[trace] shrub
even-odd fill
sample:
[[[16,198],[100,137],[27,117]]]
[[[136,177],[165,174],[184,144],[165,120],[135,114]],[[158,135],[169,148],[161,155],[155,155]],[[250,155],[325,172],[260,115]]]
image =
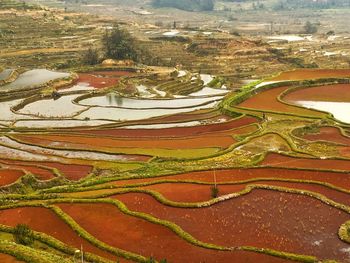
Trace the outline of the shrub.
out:
[[[89,48],[89,49],[83,52],[82,59],[82,63],[88,65],[95,65],[99,63],[99,57],[98,50],[94,48],[90,47]]]
[[[34,242],[34,235],[32,231],[27,225],[23,224],[18,224],[14,229],[13,235],[15,242],[19,244],[28,246],[33,244]]]
[[[211,189],[211,197],[213,198],[217,198],[219,194],[219,190],[217,186],[212,186]]]

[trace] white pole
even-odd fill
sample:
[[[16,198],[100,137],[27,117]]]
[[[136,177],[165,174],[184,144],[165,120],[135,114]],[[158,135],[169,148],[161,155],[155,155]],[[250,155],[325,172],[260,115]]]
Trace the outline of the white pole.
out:
[[[83,246],[81,243],[81,262],[84,263],[83,250]]]

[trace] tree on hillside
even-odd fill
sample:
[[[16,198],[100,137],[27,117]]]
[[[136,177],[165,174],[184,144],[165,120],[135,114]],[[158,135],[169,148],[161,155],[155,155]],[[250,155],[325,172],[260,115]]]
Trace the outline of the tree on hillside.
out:
[[[135,40],[132,36],[127,30],[123,29],[116,25],[111,31],[106,31],[105,35],[104,35],[102,40],[105,52],[105,56],[108,58],[121,60],[124,59],[138,60],[138,54],[136,46]]]

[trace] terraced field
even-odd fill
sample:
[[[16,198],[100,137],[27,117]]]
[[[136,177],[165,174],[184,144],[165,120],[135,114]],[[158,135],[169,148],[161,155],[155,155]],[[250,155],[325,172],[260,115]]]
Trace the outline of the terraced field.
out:
[[[310,70],[286,72],[277,77],[249,84],[235,91],[227,90],[226,86],[209,87],[215,76],[186,71],[175,71],[170,74],[160,74],[154,69],[128,68],[91,68],[83,72],[68,73],[34,69],[24,72],[8,69],[1,71],[0,101],[0,262],[75,262],[82,257],[85,262],[350,262],[350,122],[348,118],[349,106],[350,70]],[[26,246],[13,242],[17,224],[25,224],[31,229],[34,243]]]

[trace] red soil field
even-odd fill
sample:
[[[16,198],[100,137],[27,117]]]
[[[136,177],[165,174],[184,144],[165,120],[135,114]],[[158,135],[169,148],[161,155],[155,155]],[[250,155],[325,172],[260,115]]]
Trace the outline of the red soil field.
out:
[[[318,79],[322,78],[343,77],[350,77],[350,70],[348,69],[299,69],[299,70],[284,72],[279,75],[279,76],[269,79],[269,80],[273,81],[286,80],[299,80]]]
[[[279,87],[266,90],[259,93],[239,104],[238,107],[261,110],[269,111],[282,112],[291,114],[296,115],[310,116],[317,117],[323,116],[325,114],[319,112],[302,108],[289,105],[282,103],[277,99],[279,95],[291,87]]]
[[[162,184],[158,184],[140,188],[145,189],[157,191],[161,194],[166,198],[173,201],[180,202],[201,202],[208,201],[211,197],[211,189],[210,191],[211,186],[209,185],[183,184],[185,183],[166,183]],[[219,186],[220,191],[220,195],[236,192],[242,191],[246,185],[245,184],[241,185],[231,185]]]
[[[49,147],[55,142],[55,148],[68,149],[79,149],[102,150],[113,151],[113,149],[126,148],[160,149],[191,149],[211,147],[227,148],[236,142],[231,136],[225,135],[209,136],[211,135],[182,139],[178,138],[154,140],[134,138],[121,139],[117,139],[98,137],[88,137],[78,136],[58,135],[16,135],[15,137],[20,141],[45,147]]]
[[[123,71],[94,71],[89,73],[95,76],[114,77],[130,76],[134,74],[133,72]]]
[[[347,244],[339,240],[337,233],[340,225],[350,219],[350,215],[307,196],[282,193],[264,190],[255,190],[250,194],[226,201],[207,208],[188,209],[176,208],[162,205],[149,196],[142,194],[127,194],[114,197],[123,202],[132,210],[151,214],[161,219],[172,221],[200,240],[226,246],[232,246],[249,245],[302,254],[313,255],[321,259],[336,259],[343,262],[348,259]]]
[[[0,164],[3,164],[8,165],[12,168],[15,169],[19,169],[24,170],[31,173],[36,176],[39,180],[48,180],[54,178],[55,176],[52,171],[51,171],[48,169],[41,168],[33,166],[25,165],[17,165],[11,164],[7,162],[0,159]]]
[[[0,262],[3,263],[25,263],[22,261],[20,261],[16,259],[16,258],[6,254],[0,254]]]
[[[24,172],[19,170],[9,169],[0,169],[0,186],[5,186],[13,183],[18,180],[18,179],[24,175]]]
[[[91,86],[98,89],[103,88],[109,87],[113,86],[117,84],[119,80],[119,78],[109,78],[92,75],[91,73],[79,73],[78,78],[76,81],[76,83],[87,83]]]
[[[347,173],[332,172],[312,171],[297,170],[278,168],[256,168],[252,169],[241,169],[219,170],[216,171],[217,182],[230,182],[247,180],[252,179],[267,178],[286,179],[307,180],[330,183],[338,187],[350,190],[350,175]],[[112,185],[123,186],[146,182],[152,182],[162,180],[191,180],[214,183],[213,171],[201,171],[182,174],[165,176],[154,178],[138,179],[122,180],[104,184],[105,186]]]
[[[194,184],[174,183],[166,183],[162,184],[158,184],[140,188],[145,189],[157,191],[161,194],[166,198],[172,201],[181,202],[202,202],[207,201],[211,198],[211,194],[210,185],[198,185]],[[302,183],[285,182],[273,181],[259,181],[247,184],[233,185],[218,185],[219,193],[220,196],[237,192],[241,191],[251,184],[266,185],[278,186],[293,189],[305,190],[310,191],[321,194],[335,201],[346,205],[350,205],[350,193],[346,193],[331,189],[324,186],[312,184]]]
[[[0,211],[0,224],[8,225],[13,227],[20,223],[28,225],[31,229],[48,234],[70,246],[80,249],[82,243],[84,251],[96,254],[100,256],[115,260],[116,260],[116,256],[112,255],[97,248],[92,245],[87,241],[81,238],[63,221],[53,212],[50,210],[45,208],[28,207],[24,208],[20,208],[4,210]]]
[[[148,221],[129,216],[122,213],[114,206],[107,204],[61,204],[60,207],[90,233],[99,239],[113,246],[121,248],[148,257],[152,256],[158,260],[166,258],[170,262],[174,263],[179,262],[183,262],[189,259],[193,262],[244,262],[261,262],[265,263],[282,262],[287,262],[276,258],[254,253],[240,251],[232,252],[222,252],[201,248],[190,244],[165,227],[148,222]]]
[[[92,171],[93,167],[93,166],[86,165],[72,164],[66,164],[55,162],[43,162],[21,161],[13,160],[5,159],[7,160],[1,159],[0,161],[3,162],[5,161],[7,164],[22,165],[33,165],[31,166],[39,165],[48,167],[53,168],[55,168],[61,172],[67,179],[72,180],[78,180],[85,177]]]
[[[299,101],[319,101],[346,102],[350,101],[350,84],[338,84],[336,85],[331,85],[312,87],[302,88],[294,91],[281,98],[285,101],[292,103]]]
[[[339,170],[350,171],[350,161],[344,160],[335,160],[331,159],[327,160],[316,159],[296,158],[291,157],[278,154],[274,153],[269,153],[265,158],[261,165],[264,165],[280,167],[301,168],[320,169]]]
[[[161,117],[155,118],[153,119],[161,120],[161,123],[176,122],[182,122],[196,120],[205,120],[209,122],[214,122],[218,120],[225,120],[226,122],[232,120],[232,118],[228,116],[220,114],[218,111],[214,111],[211,109],[209,110],[198,110],[193,112],[187,113],[180,113]],[[147,122],[148,124],[151,120],[144,120],[146,121],[137,122],[140,123]]]
[[[346,145],[350,146],[350,137],[345,137],[347,136],[342,135],[339,129],[335,127],[321,127],[318,133],[310,133],[303,136],[302,138],[311,141],[324,141],[337,143]]]
[[[250,117],[244,117],[239,119],[235,119],[228,122],[189,127],[180,127],[160,129],[120,129],[114,128],[110,129],[88,130],[75,130],[76,132],[94,135],[103,135],[119,137],[154,137],[158,138],[163,137],[183,137],[194,136],[202,134],[217,133],[215,132],[225,131],[255,123],[257,123],[257,119]]]
[[[46,166],[53,167],[59,170],[67,179],[72,180],[80,180],[80,179],[85,177],[92,171],[93,167],[91,166],[86,165],[68,164],[63,164],[55,162],[40,162],[40,164]]]

